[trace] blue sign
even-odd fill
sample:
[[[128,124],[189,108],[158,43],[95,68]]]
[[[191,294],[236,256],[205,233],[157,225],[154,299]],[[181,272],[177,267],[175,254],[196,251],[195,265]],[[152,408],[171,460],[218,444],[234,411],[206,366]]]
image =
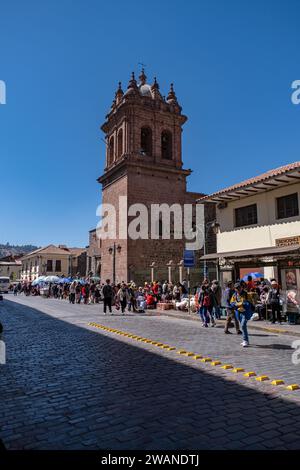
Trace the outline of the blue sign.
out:
[[[192,250],[184,250],[184,267],[188,268],[192,268],[195,267],[195,252]]]

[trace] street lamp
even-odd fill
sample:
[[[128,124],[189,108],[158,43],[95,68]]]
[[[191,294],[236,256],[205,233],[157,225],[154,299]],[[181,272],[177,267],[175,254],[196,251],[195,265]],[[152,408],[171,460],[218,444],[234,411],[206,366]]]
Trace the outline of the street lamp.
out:
[[[219,233],[220,225],[218,222],[214,221],[210,221],[203,224],[205,225],[200,227],[196,225],[195,228],[196,233],[200,231],[201,232],[203,233],[203,227],[204,227],[203,248],[203,252],[204,258],[207,253],[207,241],[209,229],[212,229],[215,235]],[[205,257],[204,259],[204,278],[208,277],[207,276],[207,263]]]
[[[217,235],[218,231],[219,233],[220,225],[215,221],[210,221],[205,224],[204,237],[204,247],[203,245],[204,251],[204,257],[207,253],[207,241],[208,233],[210,228],[212,229],[214,234]],[[207,263],[205,257],[204,259],[204,276],[206,279],[207,275]]]
[[[109,247],[109,249],[108,250],[110,255],[113,254],[113,283],[115,286],[116,270],[116,252],[120,253],[122,248],[119,244],[117,247],[115,242],[113,245],[113,247]]]

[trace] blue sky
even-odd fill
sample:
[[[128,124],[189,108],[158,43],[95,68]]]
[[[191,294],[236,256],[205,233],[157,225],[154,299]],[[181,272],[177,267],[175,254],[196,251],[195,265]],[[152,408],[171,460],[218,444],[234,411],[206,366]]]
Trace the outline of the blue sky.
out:
[[[139,72],[138,62],[145,62],[149,82],[157,75],[162,93],[166,94],[172,80],[184,113],[189,117],[183,132],[183,156],[185,167],[194,169],[189,181],[189,190],[208,193],[264,171],[299,159],[300,106],[291,104],[291,82],[300,78],[299,56],[300,32],[299,23],[300,1],[256,0],[174,0],[143,2],[134,0],[109,2],[92,0],[2,0],[0,8],[0,79],[5,81],[7,88],[7,105],[0,105],[1,208],[0,242],[45,244],[54,243],[82,246],[88,244],[88,230],[96,225],[96,207],[101,199],[100,185],[95,181],[103,170],[105,148],[99,128],[110,106],[119,79],[126,89],[131,70]]]

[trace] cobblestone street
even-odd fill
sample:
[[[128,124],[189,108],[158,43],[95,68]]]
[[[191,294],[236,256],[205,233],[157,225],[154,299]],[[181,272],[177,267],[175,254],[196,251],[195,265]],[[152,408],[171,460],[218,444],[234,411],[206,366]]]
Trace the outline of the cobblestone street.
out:
[[[0,366],[1,426],[0,437],[7,449],[265,449],[300,449],[300,390],[287,390],[289,384],[300,384],[300,367],[292,364],[292,343],[296,337],[252,330],[250,338],[251,347],[243,350],[240,345],[241,339],[238,335],[224,335],[222,327],[205,329],[199,323],[182,319],[132,314],[123,316],[118,313],[103,316],[102,305],[73,305],[59,300],[7,295],[0,305],[0,319],[4,326],[4,338],[7,352],[7,364]],[[171,346],[170,350],[96,327],[97,324]],[[223,363],[215,366],[188,355],[178,354],[181,349]],[[244,370],[240,372],[221,368],[225,363]],[[248,379],[243,373],[254,371],[257,375]],[[264,374],[270,379],[260,382],[255,379]],[[271,385],[274,379],[285,381],[283,385]]]

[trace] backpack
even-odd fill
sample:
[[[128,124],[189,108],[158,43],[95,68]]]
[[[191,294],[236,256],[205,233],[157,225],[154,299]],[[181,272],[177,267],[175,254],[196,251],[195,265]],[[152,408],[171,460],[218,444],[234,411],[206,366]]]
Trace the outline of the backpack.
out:
[[[205,293],[204,295],[203,302],[203,306],[208,307],[211,305],[211,300],[209,294]]]
[[[270,291],[269,302],[271,304],[279,304],[279,291],[275,289],[271,289]]]
[[[103,287],[103,293],[104,297],[112,297],[113,295],[113,290],[111,286],[111,285],[108,284]]]

